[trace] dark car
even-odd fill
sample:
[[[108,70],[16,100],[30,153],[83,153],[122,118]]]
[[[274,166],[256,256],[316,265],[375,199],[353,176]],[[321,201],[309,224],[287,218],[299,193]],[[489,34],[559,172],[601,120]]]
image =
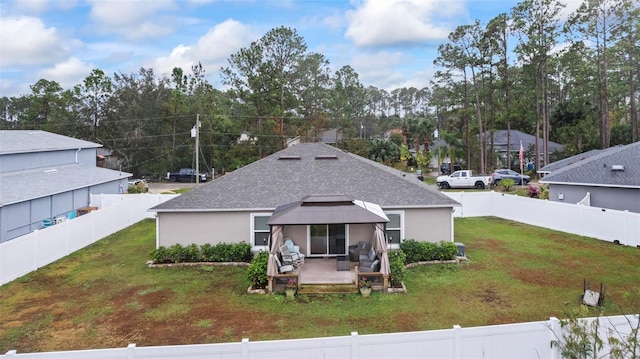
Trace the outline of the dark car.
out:
[[[508,169],[498,169],[493,172],[491,176],[491,181],[492,185],[497,186],[502,179],[509,178],[514,180],[515,184],[522,185],[526,185],[531,181],[530,176],[521,174],[515,171]]]
[[[451,173],[462,169],[460,165],[458,164],[453,164],[453,172],[451,168],[451,163],[446,162],[448,163],[444,163],[440,166],[440,170],[441,174],[446,175],[451,174]]]

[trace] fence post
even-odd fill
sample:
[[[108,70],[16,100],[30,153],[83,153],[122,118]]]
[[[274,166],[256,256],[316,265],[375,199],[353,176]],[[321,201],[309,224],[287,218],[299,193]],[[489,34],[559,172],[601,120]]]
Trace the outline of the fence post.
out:
[[[358,344],[358,332],[351,332],[351,359],[358,359],[359,355]]]
[[[457,359],[462,359],[462,345],[461,330],[461,326],[457,325],[453,325],[454,335],[454,358]]]
[[[559,352],[557,346],[551,345],[552,342],[559,340],[560,331],[562,330],[558,318],[554,317],[550,317],[549,322],[549,328],[551,332],[550,337],[550,348],[551,352],[549,357],[552,359],[558,359]]]
[[[135,354],[136,344],[134,343],[132,343],[127,346],[127,359],[133,359],[135,358]]]
[[[243,359],[248,359],[249,357],[249,339],[247,338],[243,338],[241,342],[241,350],[242,354],[241,354]]]

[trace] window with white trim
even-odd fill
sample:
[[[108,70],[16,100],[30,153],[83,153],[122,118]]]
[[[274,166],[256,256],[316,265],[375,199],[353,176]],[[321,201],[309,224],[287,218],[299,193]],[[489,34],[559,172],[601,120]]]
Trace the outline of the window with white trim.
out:
[[[403,212],[385,212],[385,213],[389,219],[389,221],[386,225],[385,233],[387,237],[388,243],[393,247],[399,246],[404,235],[403,230]]]
[[[255,247],[267,247],[270,233],[270,227],[267,223],[268,219],[270,218],[270,214],[251,214],[251,222],[252,244]]]

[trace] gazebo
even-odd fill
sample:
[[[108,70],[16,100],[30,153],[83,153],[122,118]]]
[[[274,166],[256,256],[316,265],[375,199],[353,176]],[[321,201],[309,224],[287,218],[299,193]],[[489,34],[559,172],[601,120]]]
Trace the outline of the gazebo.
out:
[[[269,291],[273,292],[273,281],[279,275],[276,261],[280,248],[284,243],[284,232],[286,226],[328,225],[337,224],[372,224],[369,230],[373,235],[371,244],[380,260],[380,273],[383,277],[383,289],[386,290],[388,286],[388,277],[390,272],[388,255],[387,251],[388,247],[385,232],[385,224],[390,221],[379,205],[351,198],[344,195],[309,195],[298,201],[282,205],[277,207],[267,222],[270,227],[269,259],[267,270],[269,285]],[[349,243],[343,245],[345,253],[339,252],[335,254],[345,254]]]

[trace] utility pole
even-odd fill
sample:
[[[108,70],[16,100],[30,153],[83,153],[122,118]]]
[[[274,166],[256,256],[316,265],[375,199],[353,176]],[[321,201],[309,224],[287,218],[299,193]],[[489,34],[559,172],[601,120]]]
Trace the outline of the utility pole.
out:
[[[199,130],[200,126],[199,115],[198,113],[195,126],[192,128],[191,133],[191,137],[195,137],[195,169],[196,187],[199,186],[199,177],[200,179],[199,172]]]

